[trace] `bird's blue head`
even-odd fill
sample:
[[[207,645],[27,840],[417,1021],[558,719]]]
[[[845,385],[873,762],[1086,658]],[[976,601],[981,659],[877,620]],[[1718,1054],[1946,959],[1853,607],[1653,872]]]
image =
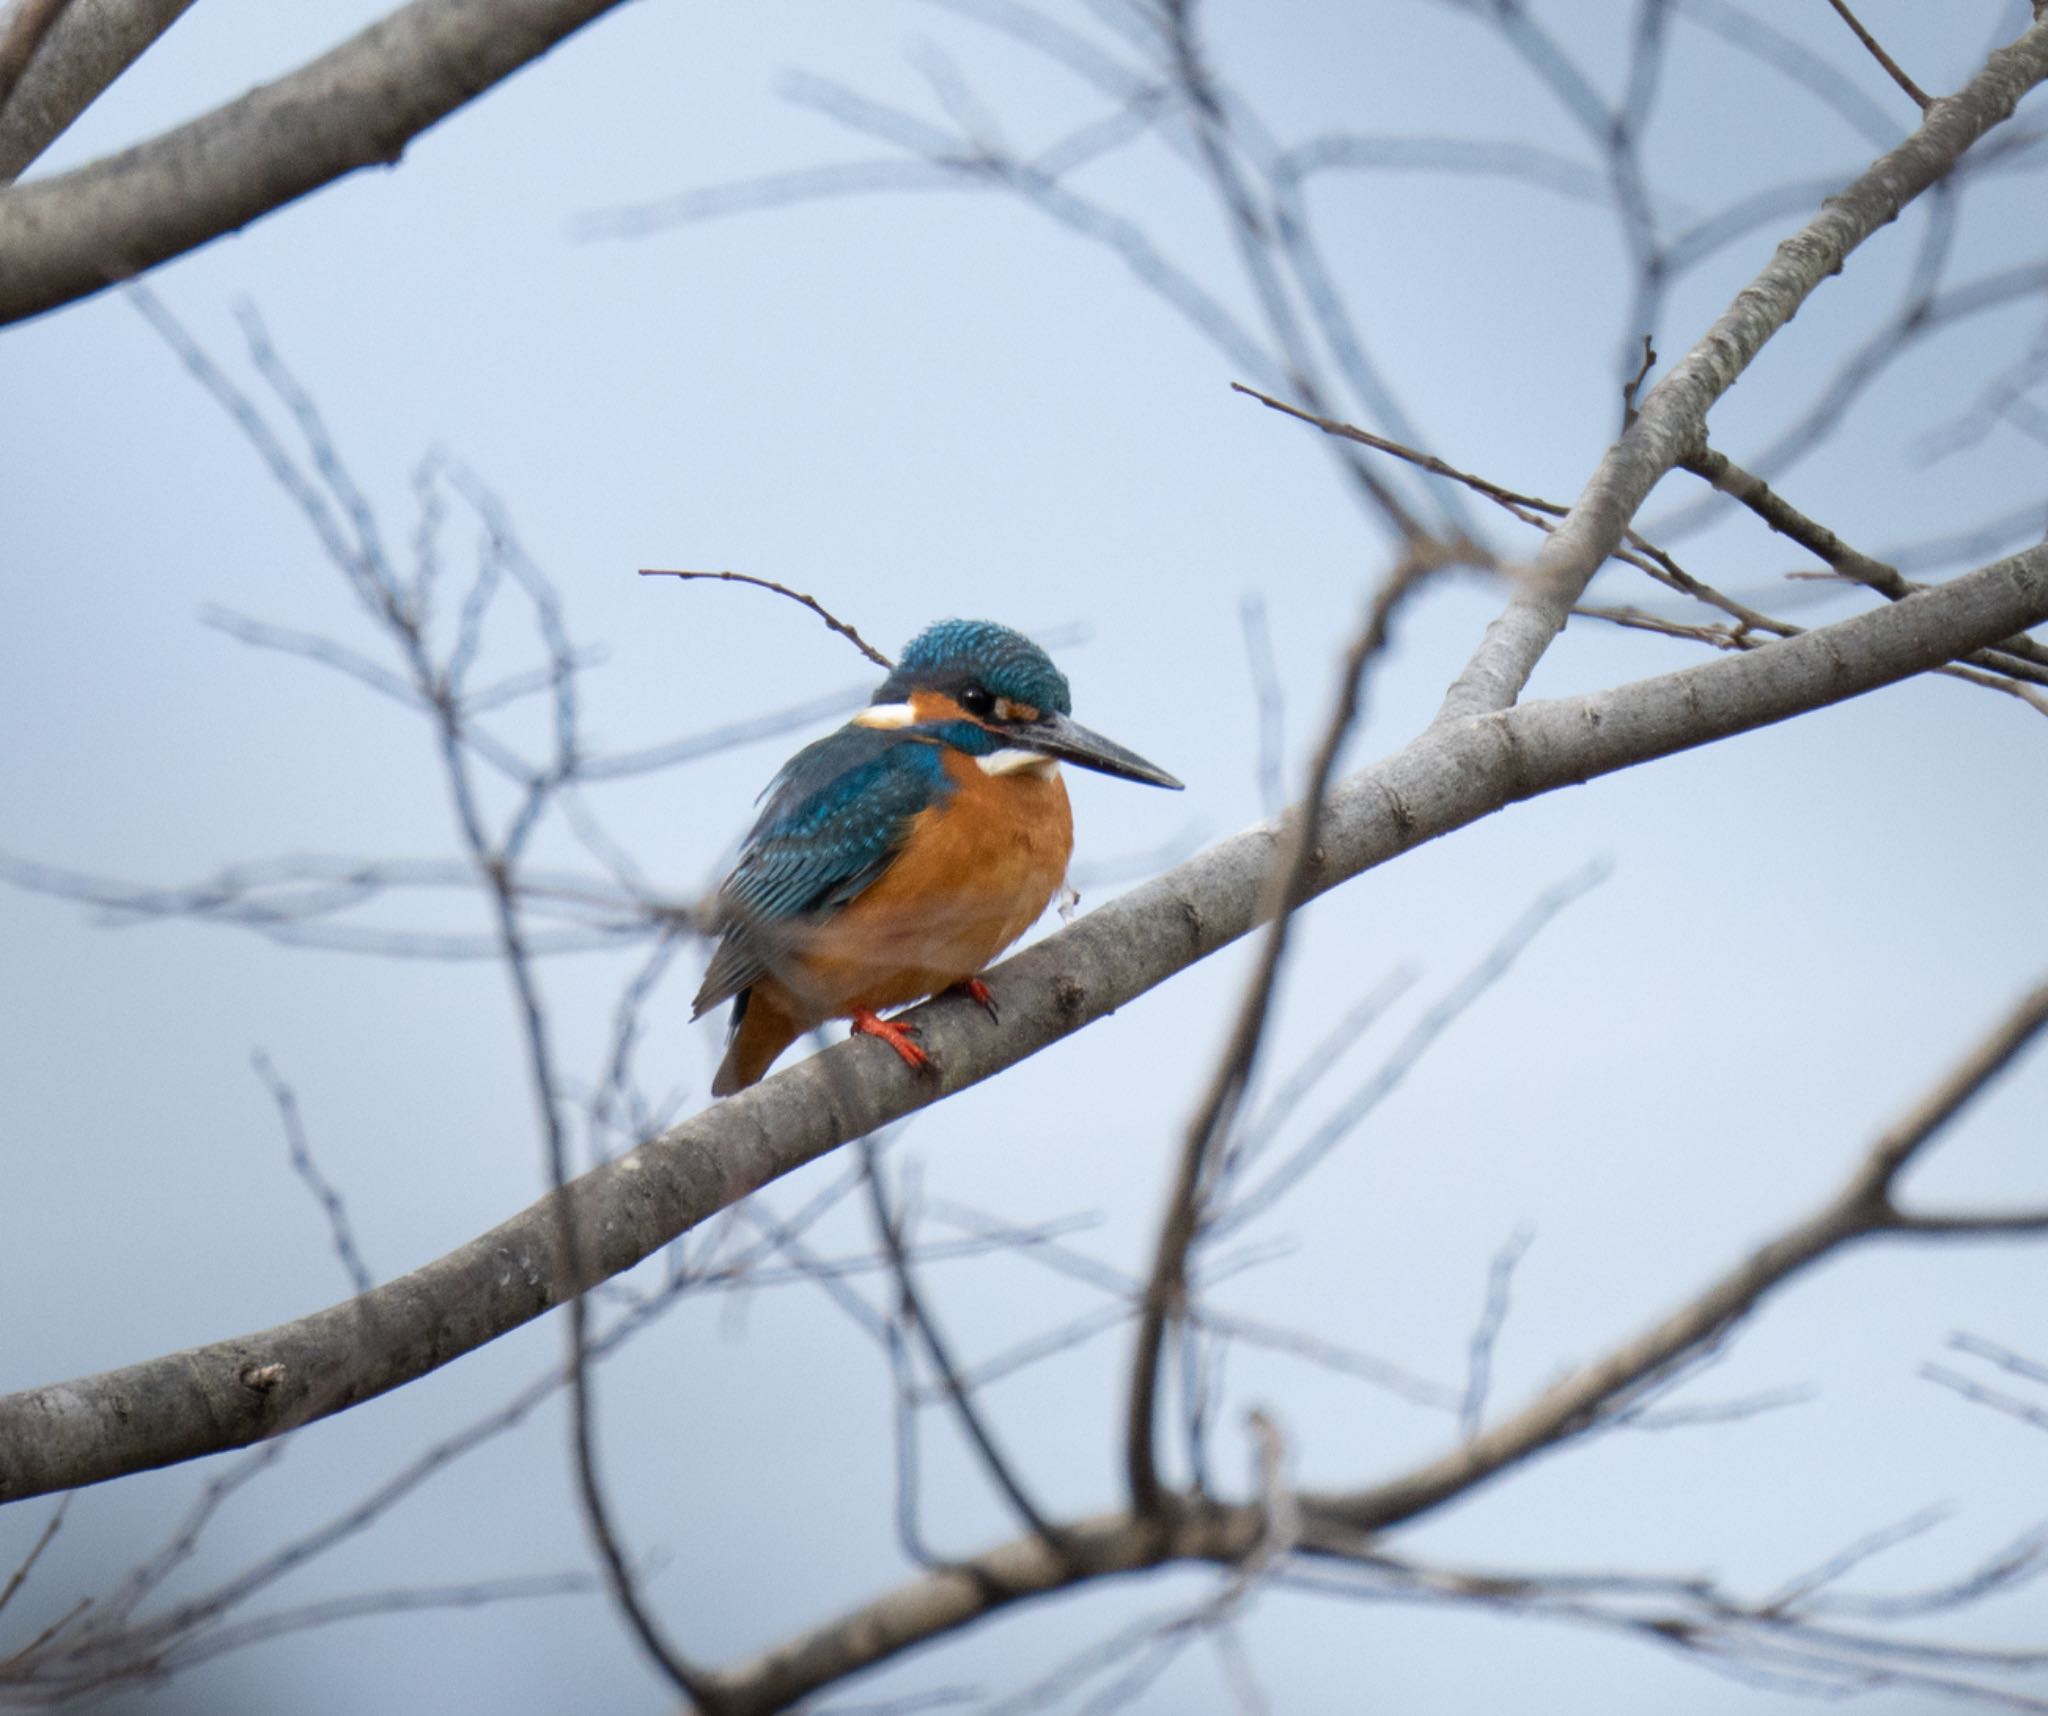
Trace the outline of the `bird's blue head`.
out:
[[[1071,715],[1071,692],[1066,678],[1040,647],[1015,630],[990,621],[950,619],[927,626],[906,647],[898,664],[871,701],[880,704],[904,702],[917,690],[945,693],[976,712],[961,696],[977,689],[1014,706]]]
[[[1067,680],[1041,648],[1020,633],[993,622],[952,619],[930,625],[912,640],[856,725],[917,729],[919,736],[969,753],[993,773],[1018,764],[1050,767],[1043,759],[1065,760],[1093,770],[1177,790],[1182,783],[1140,757],[1071,720],[1071,695]]]

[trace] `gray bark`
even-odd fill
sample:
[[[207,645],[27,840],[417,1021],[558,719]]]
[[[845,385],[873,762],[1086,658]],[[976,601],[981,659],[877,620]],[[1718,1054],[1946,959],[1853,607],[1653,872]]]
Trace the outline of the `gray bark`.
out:
[[[858,1039],[835,1047],[685,1122],[453,1252],[364,1296],[270,1330],[0,1399],[0,1503],[60,1490],[256,1442],[409,1382],[556,1306],[579,1286],[561,1267],[559,1196],[572,1198],[590,1277],[617,1275],[728,1205],[834,1148],[994,1074],[1123,1005],[1256,926],[1278,833],[1264,824],[1226,840],[1003,964],[990,978],[1004,1001],[1000,1030],[973,1003],[943,998],[918,1011],[937,1076],[913,1075],[884,1047]],[[1607,691],[1438,723],[1390,758],[1348,777],[1331,796],[1308,879],[1309,898],[1506,805],[1856,696],[2048,621],[2048,544],[1892,605],[1776,644]]]
[[[1568,516],[1546,540],[1516,597],[1490,627],[1472,661],[1447,693],[1443,716],[1451,719],[1510,706],[1546,649],[1656,483],[1683,459],[1705,451],[1706,415],[1768,341],[1865,239],[1891,222],[1910,201],[1944,177],[1974,142],[2011,115],[2020,98],[2048,76],[2048,24],[2038,23],[2015,42],[1991,55],[1983,69],[1960,90],[1930,106],[1919,129],[1824,204],[1819,216],[1780,244],[1773,258],[1666,377],[1649,392],[1635,418],[1604,457]]]
[[[116,78],[192,4],[192,0],[73,0],[43,40],[0,111],[0,184],[11,182],[114,82]]]
[[[620,0],[415,0],[301,69],[155,139],[72,171],[0,190],[0,325],[41,314],[202,245],[361,167],[396,164],[410,140],[615,5]]]

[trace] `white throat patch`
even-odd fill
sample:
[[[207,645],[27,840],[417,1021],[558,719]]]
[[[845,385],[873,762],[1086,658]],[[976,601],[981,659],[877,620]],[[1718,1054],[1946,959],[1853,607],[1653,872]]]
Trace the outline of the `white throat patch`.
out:
[[[916,725],[918,718],[912,704],[906,703],[870,705],[854,716],[852,724],[875,729],[901,729]]]
[[[1057,776],[1059,768],[1058,759],[1042,753],[1020,748],[1007,747],[976,759],[980,768],[989,775],[1023,773],[1048,778]]]

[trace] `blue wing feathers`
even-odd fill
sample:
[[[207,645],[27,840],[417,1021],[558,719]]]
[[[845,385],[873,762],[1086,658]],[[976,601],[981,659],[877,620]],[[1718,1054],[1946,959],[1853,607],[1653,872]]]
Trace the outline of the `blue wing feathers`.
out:
[[[768,971],[803,920],[842,906],[872,883],[896,856],[915,816],[951,792],[941,748],[895,731],[850,725],[796,753],[767,791],[767,801],[718,899],[723,933],[695,1002],[696,1015],[743,991]]]

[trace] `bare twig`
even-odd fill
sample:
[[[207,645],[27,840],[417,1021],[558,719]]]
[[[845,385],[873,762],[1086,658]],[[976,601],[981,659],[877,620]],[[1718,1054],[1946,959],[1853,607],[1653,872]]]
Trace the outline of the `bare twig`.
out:
[[[709,571],[652,568],[641,568],[641,576],[668,576],[683,580],[709,580],[741,583],[782,595],[813,612],[833,631],[848,639],[869,660],[887,671],[893,667],[891,660],[868,643],[851,624],[836,617],[814,597],[772,580],[729,570]]]
[[[492,1439],[518,1426],[572,1380],[567,1364],[556,1365],[479,1419],[426,1447],[340,1514],[268,1553],[220,1583],[147,1620],[129,1619],[138,1603],[193,1554],[201,1533],[229,1496],[272,1464],[283,1444],[274,1444],[209,1484],[164,1547],[97,1608],[103,1616],[55,1646],[61,1634],[95,1607],[91,1598],[8,1660],[14,1682],[47,1690],[54,1699],[100,1690],[124,1680],[157,1678],[169,1667],[203,1660],[275,1633],[354,1614],[455,1600],[447,1590],[403,1590],[341,1600],[339,1612],[317,1605],[227,1626],[226,1618],[286,1576],[369,1529],[438,1473]],[[674,1274],[659,1292],[642,1299],[587,1346],[587,1362],[600,1362],[651,1325],[691,1291],[753,1287],[773,1280],[760,1261],[773,1251],[801,1244],[800,1235],[835,1206],[855,1185],[855,1176],[840,1176],[788,1219],[769,1221],[758,1199],[748,1212],[772,1228],[772,1238]],[[493,1584],[460,1587],[464,1603],[539,1592]]]
[[[1922,91],[1861,23],[1844,0],[1828,0],[1831,6],[1898,87],[1924,111],[1932,105],[1932,98]]]
[[[1249,594],[1240,604],[1240,619],[1258,716],[1259,741],[1257,775],[1262,809],[1268,817],[1277,817],[1285,807],[1283,764],[1285,695],[1274,660],[1271,636],[1263,598]]]
[[[938,1375],[943,1392],[988,1475],[1026,1526],[1058,1554],[1059,1544],[1046,1517],[1024,1489],[1009,1457],[999,1448],[919,1288],[899,1224],[899,1216],[884,1185],[876,1146],[871,1138],[860,1143],[863,1172],[874,1222],[887,1256],[903,1316],[917,1332]]]
[[[1518,1228],[1496,1252],[1489,1267],[1484,1304],[1469,1344],[1468,1381],[1460,1412],[1460,1432],[1468,1439],[1476,1435],[1482,1425],[1490,1387],[1494,1351],[1506,1321],[1514,1272],[1534,1238],[1533,1229]]]
[[[1240,165],[1224,92],[1214,83],[1194,25],[1198,8],[1187,0],[1169,0],[1160,10],[1161,35],[1170,83],[1184,102],[1199,164],[1226,215],[1243,273],[1255,296],[1288,382],[1313,407],[1323,403],[1308,333],[1289,298],[1275,262],[1271,217],[1259,207]],[[1433,552],[1431,535],[1394,489],[1363,463],[1353,460],[1348,467],[1352,479],[1404,545],[1406,557],[1416,560]]]
[[[2038,1430],[2048,1431],[2048,1406],[1984,1384],[1948,1366],[1930,1362],[1920,1366],[1919,1374],[1925,1379],[1947,1389],[1973,1404],[1983,1405]]]
[[[1681,1360],[1718,1340],[1773,1290],[1823,1257],[1859,1241],[1883,1235],[1936,1235],[1950,1230],[1897,1207],[1892,1188],[1908,1164],[2048,1026],[2048,982],[2018,1002],[1907,1114],[1877,1138],[1834,1197],[1812,1215],[1776,1236],[1675,1312],[1591,1365],[1554,1384],[1526,1406],[1443,1457],[1387,1484],[1329,1502],[1331,1515],[1365,1531],[1402,1521],[1602,1422],[1644,1383],[1653,1382]],[[1998,1231],[1979,1223],[1970,1232]]]
[[[1657,360],[1652,337],[1647,333],[1642,336],[1642,360],[1639,368],[1625,383],[1623,389],[1623,417],[1624,425],[1633,420],[1637,409],[1637,398],[1644,383]]]
[[[584,1518],[615,1606],[648,1657],[682,1694],[713,1711],[704,1678],[667,1639],[648,1608],[618,1536],[597,1466],[594,1395],[586,1361],[591,1314],[584,1290],[603,1275],[590,1267],[562,1109],[563,1097],[527,926],[519,869],[554,800],[576,776],[582,751],[578,722],[577,663],[552,586],[527,559],[495,497],[459,466],[445,476],[486,527],[475,573],[445,641],[432,632],[430,594],[440,566],[432,552],[434,519],[422,518],[420,565],[409,585],[391,561],[373,505],[353,478],[313,399],[272,346],[252,308],[241,315],[251,358],[299,433],[310,475],[260,412],[150,294],[138,290],[135,301],[224,405],[295,501],[399,664],[396,675],[429,722],[460,849],[490,910],[492,938],[513,992],[551,1187],[552,1238],[560,1272],[548,1279],[547,1293],[566,1299],[572,1466]],[[499,594],[509,588],[524,598],[547,665],[540,681],[548,700],[548,754],[542,761],[503,768],[515,788],[510,808],[495,818],[487,806],[466,682],[481,653],[484,622]],[[377,1329],[375,1291],[360,1291],[355,1300],[365,1330]]]
[[[1270,925],[1224,1052],[1188,1127],[1176,1177],[1162,1221],[1141,1313],[1126,1422],[1125,1459],[1134,1510],[1142,1516],[1157,1513],[1166,1497],[1158,1479],[1154,1443],[1158,1374],[1168,1325],[1183,1314],[1189,1255],[1204,1220],[1204,1187],[1233,1128],[1259,1052],[1295,909],[1300,904],[1338,755],[1359,714],[1367,667],[1386,643],[1394,613],[1416,584],[1441,562],[1412,557],[1397,565],[1380,587],[1343,666],[1338,698],[1321,737],[1302,802],[1282,826],[1262,891],[1260,914]]]
[[[2048,25],[2038,24],[2013,44],[1993,54],[1982,71],[1953,96],[1930,109],[1920,130],[1876,162],[1823,208],[1731,302],[1712,328],[1653,387],[1556,532],[1547,537],[1535,563],[1446,697],[1439,720],[1450,721],[1510,706],[1651,489],[1676,462],[1702,442],[1706,413],[1814,291],[1872,234],[1896,219],[1902,205],[1943,180],[1973,143],[2007,119],[2022,95],[2048,76]]]
[[[1812,1402],[1817,1391],[1807,1386],[1791,1386],[1723,1400],[1665,1407],[1647,1403],[1661,1391],[1650,1389],[1642,1399],[1615,1412],[1608,1421],[1618,1428],[1653,1433],[1686,1430],[1707,1426],[1744,1422],[1771,1413]]]
[[[1839,576],[1863,585],[1893,601],[1901,601],[1925,589],[1905,578],[1896,568],[1858,551],[1778,495],[1764,481],[1711,448],[1686,457],[1682,467],[1739,501],[1772,529],[1809,550]],[[2018,635],[1993,647],[2000,653],[2037,668],[2048,669],[2048,647]],[[2048,685],[2048,675],[2033,681]],[[2001,670],[2015,672],[2011,662]]]
[[[1952,1350],[1985,1360],[2014,1376],[2048,1387],[2048,1365],[2027,1357],[2007,1347],[1979,1336],[1960,1332],[1950,1336],[1947,1345]]]
[[[39,1559],[61,1527],[72,1498],[68,1494],[61,1497],[35,1540],[0,1589],[0,1612],[4,1610],[26,1583]]]
[[[275,1102],[285,1131],[292,1167],[312,1192],[327,1219],[334,1249],[358,1296],[372,1291],[375,1279],[361,1256],[342,1196],[320,1170],[310,1151],[295,1093],[277,1073],[267,1055],[259,1049],[252,1057],[252,1066]]]
[[[1294,405],[1241,382],[1231,382],[1232,390],[1255,400],[1269,408],[1315,426],[1326,433],[1381,451],[1449,480],[1510,508],[1522,508],[1562,516],[1568,508],[1505,488],[1456,467],[1436,457],[1338,419]]]
[[[1443,1033],[1498,983],[1543,930],[1567,908],[1606,880],[1612,866],[1598,859],[1543,891],[1464,975],[1428,1007],[1379,1066],[1341,1105],[1252,1187],[1236,1196],[1213,1217],[1217,1233],[1236,1232],[1274,1206],[1396,1089]],[[1253,1157],[1247,1150],[1238,1164],[1240,1175]]]
[[[1732,625],[1689,625],[1638,610],[1581,603],[1572,609],[1574,615],[1661,636],[1703,643],[1729,652],[1762,649],[1770,639],[1800,636],[1806,628],[1779,621],[1768,621],[1752,626],[1746,621]],[[1950,662],[1932,670],[1935,674],[2008,695],[2048,717],[2048,696],[2007,672],[1989,671]],[[1976,651],[1968,658],[1974,661],[2001,659],[1993,651]],[[2040,670],[2025,667],[2029,679]]]
[[[1709,449],[1680,459],[1680,464],[1747,505],[1773,529],[1810,549],[1839,575],[1863,583],[1894,600],[1923,591],[1891,568],[1851,549],[1833,533],[1792,508],[1757,478]],[[1668,553],[1630,527],[1611,555],[1681,593],[1720,609],[1738,622],[1736,630],[1690,626],[1625,609],[1575,604],[1571,612],[1617,624],[1731,648],[1756,647],[1753,631],[1786,638],[1804,629],[1760,614],[1683,571]],[[1349,424],[1297,408],[1238,382],[1232,389],[1338,437],[1369,446],[1448,479],[1494,502],[1520,521],[1550,532],[1549,519],[1563,517],[1569,509],[1553,501],[1507,488],[1435,457]],[[1990,650],[1970,652],[1971,667],[1949,664],[1936,671],[2016,697],[2048,715],[2048,702],[2014,680],[2048,686],[2048,647],[2017,635]]]
[[[1868,1561],[1929,1532],[1952,1517],[1955,1509],[1947,1504],[1921,1509],[1904,1519],[1865,1534],[1812,1567],[1790,1579],[1758,1606],[1764,1614],[1785,1613],[1807,1605],[1813,1598]]]

